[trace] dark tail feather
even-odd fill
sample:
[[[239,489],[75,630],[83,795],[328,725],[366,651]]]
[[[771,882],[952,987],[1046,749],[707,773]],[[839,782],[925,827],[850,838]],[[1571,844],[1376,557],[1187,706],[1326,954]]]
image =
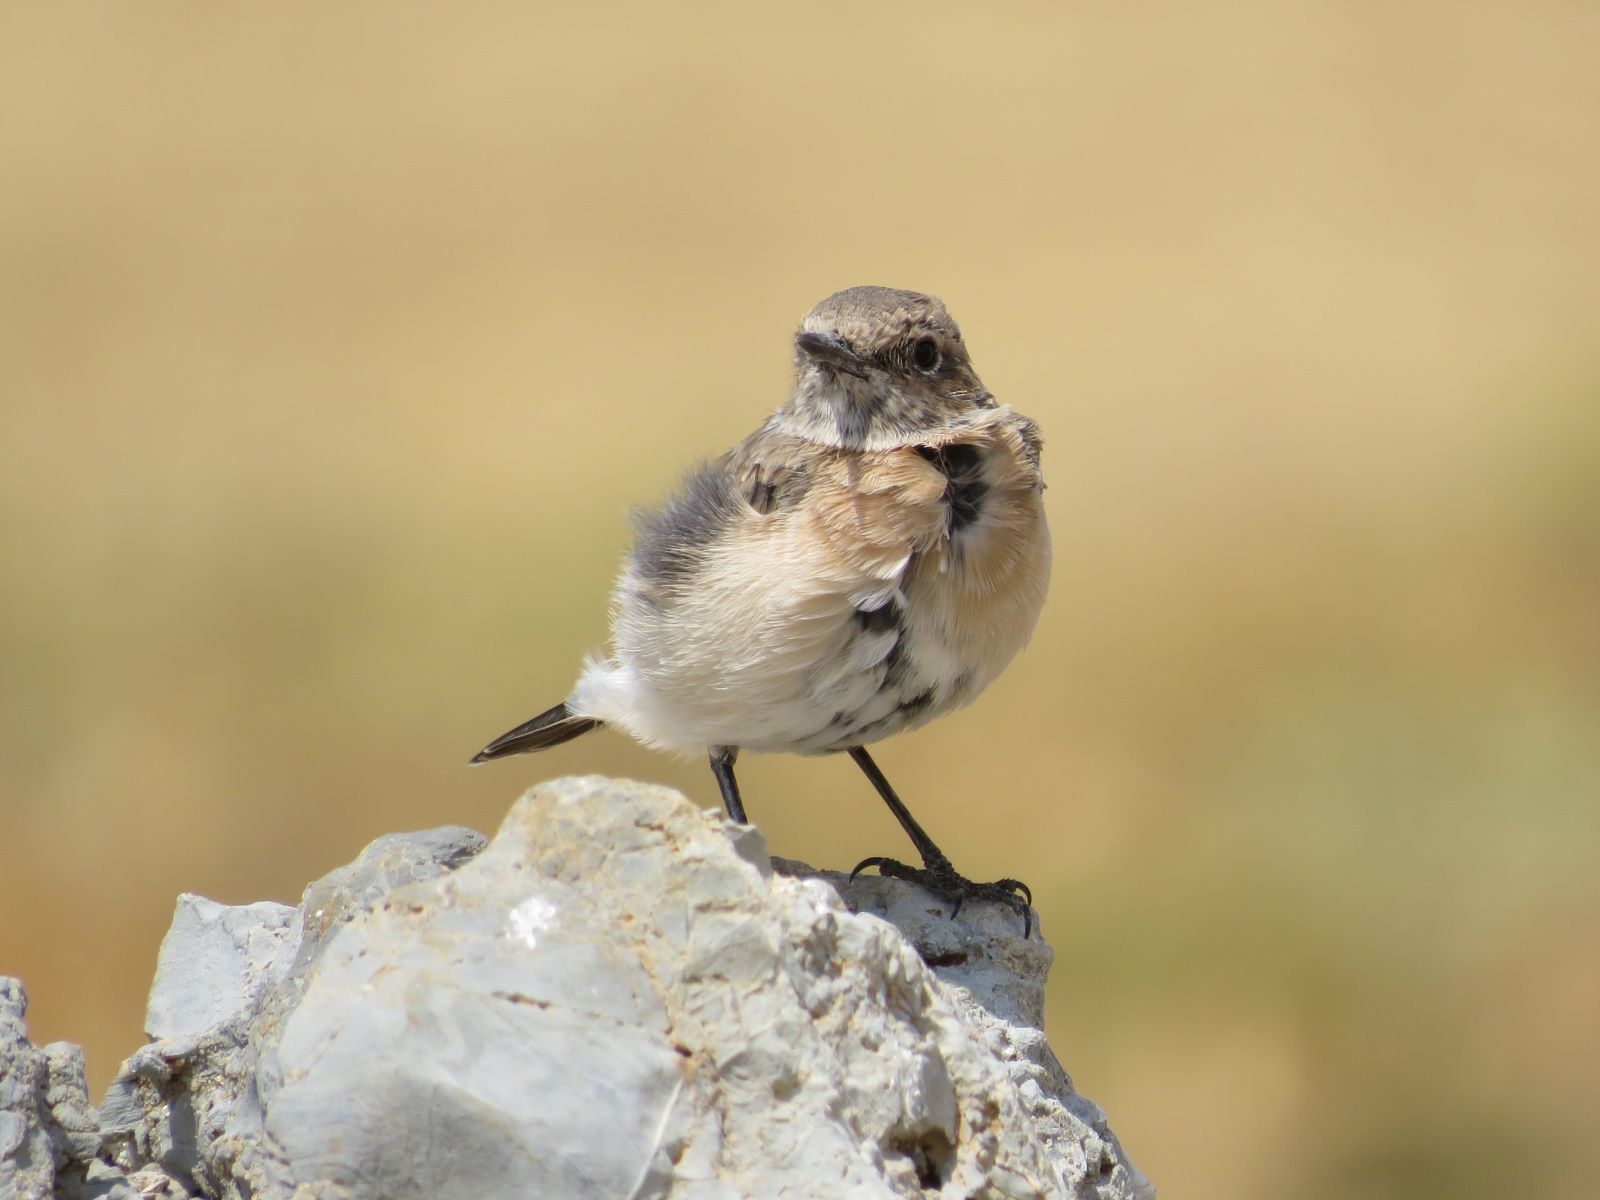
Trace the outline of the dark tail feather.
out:
[[[535,752],[566,742],[600,726],[602,722],[596,719],[574,715],[563,702],[495,739],[470,760],[471,766],[505,756]]]

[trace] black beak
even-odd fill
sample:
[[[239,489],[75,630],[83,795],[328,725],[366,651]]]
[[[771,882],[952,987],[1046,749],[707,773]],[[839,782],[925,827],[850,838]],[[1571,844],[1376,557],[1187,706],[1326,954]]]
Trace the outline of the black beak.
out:
[[[862,374],[863,364],[844,338],[837,334],[802,331],[796,335],[796,347],[813,361],[825,365],[857,375]]]

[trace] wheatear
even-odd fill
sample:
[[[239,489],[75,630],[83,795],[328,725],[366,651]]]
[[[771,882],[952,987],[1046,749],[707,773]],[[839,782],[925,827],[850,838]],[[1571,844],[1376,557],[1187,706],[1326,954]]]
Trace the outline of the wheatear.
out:
[[[960,876],[900,800],[864,747],[968,704],[1000,673],[1031,635],[1046,594],[1052,556],[1042,500],[1039,433],[1035,422],[997,403],[975,374],[958,326],[934,296],[877,287],[855,287],[822,300],[805,318],[795,338],[797,379],[790,398],[763,426],[723,456],[693,471],[664,507],[635,518],[636,541],[614,593],[612,657],[588,662],[569,699],[489,743],[471,762],[542,750],[608,724],[657,749],[707,754],[730,819],[747,821],[733,769],[738,752],[849,753],[888,805],[923,858],[920,870],[886,857],[858,864],[916,883],[956,906],[969,897],[1009,903],[1031,931],[1030,892],[1015,879],[979,885]]]

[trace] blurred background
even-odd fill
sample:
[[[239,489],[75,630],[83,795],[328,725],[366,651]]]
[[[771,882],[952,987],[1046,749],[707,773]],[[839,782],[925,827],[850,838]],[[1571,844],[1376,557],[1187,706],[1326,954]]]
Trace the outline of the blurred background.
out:
[[[7,6],[0,17],[0,967],[26,980],[34,1039],[84,1042],[96,1092],[140,1041],[144,996],[176,893],[287,901],[380,833],[461,822],[491,833],[514,796],[541,777],[599,771],[670,783],[712,806],[710,774],[601,733],[540,756],[466,770],[482,743],[564,696],[584,651],[600,645],[627,512],[754,427],[786,394],[794,324],[818,298],[862,282],[932,291],[947,299],[992,390],[1043,425],[1057,575],[1035,642],[974,709],[882,746],[880,760],[923,821],[970,875],[1030,880],[1056,953],[1048,1028],[1061,1057],[1168,1200],[1409,1200],[1593,1196],[1600,1065],[1600,8],[1577,0],[1409,0],[741,5],[293,2],[251,7],[188,4]],[[742,769],[750,808],[776,852],[834,868],[908,847],[849,761],[761,757]]]

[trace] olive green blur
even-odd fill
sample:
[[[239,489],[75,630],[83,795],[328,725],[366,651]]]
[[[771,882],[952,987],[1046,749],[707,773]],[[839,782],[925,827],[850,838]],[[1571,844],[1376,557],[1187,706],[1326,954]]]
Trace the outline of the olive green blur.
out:
[[[1035,641],[974,708],[874,750],[927,829],[972,877],[1028,880],[1056,949],[1048,1032],[1167,1200],[1580,1200],[1600,1163],[1600,149],[1600,7],[1577,0],[1364,0],[1023,3],[614,4],[54,2],[0,10],[0,971],[25,978],[34,1038],[83,1041],[96,1092],[139,1041],[144,994],[176,894],[286,901],[380,833],[460,822],[491,833],[519,790],[553,774],[604,772],[669,783],[714,804],[710,773],[600,732],[539,756],[466,769],[480,745],[565,696],[583,653],[600,645],[628,507],[658,498],[686,466],[737,441],[784,397],[797,319],[829,292],[866,282],[938,293],[958,317],[985,383],[1043,426],[1057,574]],[[776,852],[831,867],[910,849],[867,783],[845,758],[741,760],[747,805]]]

